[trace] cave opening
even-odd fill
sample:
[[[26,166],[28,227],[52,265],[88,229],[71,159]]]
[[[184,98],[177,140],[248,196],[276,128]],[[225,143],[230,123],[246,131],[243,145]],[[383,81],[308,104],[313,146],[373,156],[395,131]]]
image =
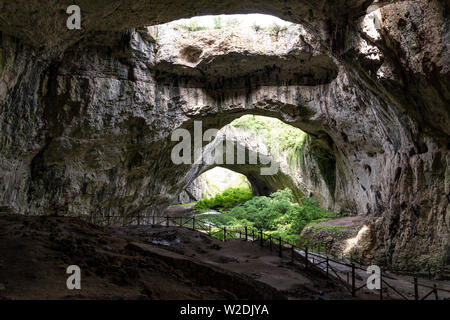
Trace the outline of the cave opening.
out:
[[[235,119],[218,131],[212,142],[208,144],[203,152],[208,154],[201,164],[193,167],[193,174],[178,198],[180,202],[189,202],[198,200],[206,195],[210,197],[222,192],[227,188],[242,187],[250,188],[254,196],[267,196],[276,191],[287,188],[292,191],[295,201],[300,202],[305,194],[310,194],[310,189],[303,187],[299,187],[299,181],[306,181],[310,168],[305,168],[305,156],[303,152],[307,139],[307,134],[301,130],[286,123],[276,118],[248,114]],[[207,183],[212,184],[217,183],[225,187],[207,187]],[[217,189],[213,192],[209,189]]]
[[[226,99],[228,93],[237,94],[237,89],[244,87],[248,92],[256,87],[274,85],[305,85],[309,86],[328,83],[336,78],[338,71],[336,65],[327,55],[321,54],[311,45],[317,39],[302,25],[283,20],[274,16],[259,14],[240,14],[234,15],[201,16],[177,20],[163,24],[147,27],[149,36],[155,40],[159,52],[155,60],[158,81],[165,83],[175,83],[190,86],[204,87],[214,99]],[[221,92],[225,89],[227,93]],[[221,95],[217,95],[218,90]]]
[[[281,298],[271,286],[296,298],[326,298],[330,280],[311,282],[312,272],[306,273],[304,283],[296,283],[297,276],[280,281],[280,276],[291,273],[292,263],[268,264],[262,275],[256,264],[244,271],[256,280],[266,280],[268,288],[204,264],[214,262],[240,274],[255,250],[237,256],[231,247],[239,241],[217,242],[203,234],[212,225],[206,224],[186,241],[179,241],[196,226],[192,216],[185,217],[189,228],[172,220],[155,221],[184,187],[203,174],[221,168],[243,174],[252,191],[209,194],[198,202],[221,195],[221,216],[216,218],[217,225],[244,226],[241,217],[246,216],[249,225],[265,232],[272,238],[284,238],[311,249],[325,242],[332,259],[341,254],[342,263],[381,267],[397,278],[401,297],[428,298],[448,298],[449,235],[449,102],[448,7],[439,0],[393,1],[309,1],[186,1],[80,2],[81,29],[66,29],[66,3],[46,0],[18,0],[3,4],[0,31],[0,230],[2,245],[0,256],[0,299],[91,297],[170,299],[189,298]],[[267,152],[252,152],[273,156],[279,168],[276,174],[263,176],[258,165],[176,164],[171,161],[171,132],[202,120],[205,129],[220,128],[245,114],[274,117],[308,133],[302,142],[286,151],[281,146],[299,134],[278,139],[269,147],[263,128],[244,137],[234,126],[233,146],[247,140],[246,154],[263,143]],[[75,262],[83,269],[83,292],[67,292],[61,277],[64,267]],[[353,267],[333,273],[356,289],[365,286],[366,269],[356,275]],[[198,16],[194,15],[248,12],[270,13],[293,23],[264,15]],[[381,282],[380,298],[400,298]],[[309,265],[307,251],[303,251],[302,267]],[[312,284],[307,291],[297,292],[306,284]],[[414,284],[404,279],[415,274]],[[260,242],[251,238],[257,248],[264,245]],[[380,275],[383,282],[396,280]],[[246,289],[250,283],[257,295]],[[182,251],[189,259],[175,255]],[[167,242],[173,247],[164,253]],[[281,156],[271,149],[281,148]],[[232,208],[223,206],[232,200]],[[428,285],[417,290],[418,283]],[[206,282],[217,287],[201,286]]]
[[[195,179],[188,187],[184,189],[185,194],[182,192],[178,198],[180,203],[190,203],[193,201],[198,201],[207,198],[214,197],[215,195],[223,193],[227,188],[235,188],[252,189],[252,186],[249,180],[245,175],[225,168],[220,166],[218,166],[204,172]]]

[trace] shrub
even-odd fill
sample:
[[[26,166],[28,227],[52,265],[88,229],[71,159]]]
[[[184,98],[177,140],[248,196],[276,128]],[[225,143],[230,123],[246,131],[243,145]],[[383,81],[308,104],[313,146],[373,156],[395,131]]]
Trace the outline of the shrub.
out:
[[[256,23],[252,25],[253,30],[256,32],[258,32],[264,29],[262,26],[258,25]]]
[[[228,209],[232,208],[249,200],[253,197],[251,190],[248,188],[241,187],[239,188],[229,188],[211,198],[207,198],[197,202],[194,208],[197,211],[202,212],[207,211],[211,209]]]
[[[218,17],[214,17],[213,22],[214,20],[214,29],[221,29],[223,28],[222,21],[221,17],[220,16]]]
[[[277,23],[273,23],[270,27],[269,25],[269,34],[273,36],[278,36],[282,32],[286,31],[288,28],[288,26],[282,26]]]
[[[202,209],[206,206],[211,205],[230,206],[234,203],[241,203],[233,207],[229,212],[216,215],[203,216],[202,219],[222,226],[233,227],[253,227],[264,231],[277,237],[282,237],[289,240],[297,241],[302,230],[311,222],[322,221],[337,217],[336,213],[331,212],[319,207],[316,200],[312,198],[304,198],[301,204],[293,203],[293,198],[292,192],[289,188],[272,193],[269,197],[263,196],[250,197],[248,201],[243,201],[244,197],[236,198],[236,190],[230,190],[226,193],[230,196],[221,195],[221,197],[217,198],[208,199],[199,205]],[[233,201],[224,201],[224,198],[231,198],[236,199]]]
[[[235,28],[240,26],[241,25],[241,21],[235,18],[230,18],[226,20],[225,24],[227,28]]]
[[[193,20],[188,23],[179,25],[181,28],[189,32],[194,32],[198,31],[207,30],[207,27],[199,25],[199,24],[197,21]]]

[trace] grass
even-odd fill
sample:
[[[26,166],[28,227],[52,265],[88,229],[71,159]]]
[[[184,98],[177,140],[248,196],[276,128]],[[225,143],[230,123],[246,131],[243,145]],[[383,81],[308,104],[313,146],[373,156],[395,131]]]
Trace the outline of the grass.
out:
[[[198,20],[192,19],[188,20],[187,22],[182,24],[178,24],[175,28],[176,29],[180,28],[186,31],[190,32],[194,32],[215,29],[215,30],[228,29],[232,29],[240,27],[241,23],[240,19],[232,18],[228,18],[224,22],[220,16],[218,17],[214,17],[213,22],[214,26],[212,28],[200,24]]]
[[[278,36],[279,34],[286,31],[288,28],[288,26],[282,26],[276,23],[274,23],[268,27],[268,31],[270,35],[279,37]]]
[[[179,27],[189,32],[194,32],[201,31],[209,29],[208,28],[199,24],[197,21],[193,20],[192,20],[187,23],[183,24],[180,24]]]
[[[175,207],[184,206],[196,204],[195,200],[194,202],[184,203],[180,203],[171,205],[168,207]]]
[[[202,25],[196,19],[191,19],[184,23],[176,25],[175,29],[181,28],[189,32],[194,32],[215,29],[213,30],[229,29],[233,29],[240,28],[242,24],[242,21],[236,18],[231,18],[223,19],[219,16],[213,18],[213,26],[211,27],[206,26]],[[256,32],[265,32],[272,36],[276,36],[277,37],[288,29],[290,25],[281,25],[276,22],[267,27],[264,27],[255,23],[250,27]]]

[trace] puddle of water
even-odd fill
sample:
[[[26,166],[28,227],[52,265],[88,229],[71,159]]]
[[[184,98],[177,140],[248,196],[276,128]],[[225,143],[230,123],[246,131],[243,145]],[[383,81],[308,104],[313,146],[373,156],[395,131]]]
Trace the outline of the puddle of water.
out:
[[[158,245],[168,246],[172,246],[180,243],[180,238],[179,240],[178,238],[173,241],[170,242],[166,240],[150,240],[150,243]]]

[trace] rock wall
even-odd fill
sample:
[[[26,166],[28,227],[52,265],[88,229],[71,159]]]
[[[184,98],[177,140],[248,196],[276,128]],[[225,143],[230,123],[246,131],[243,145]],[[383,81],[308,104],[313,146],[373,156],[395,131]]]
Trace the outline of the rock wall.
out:
[[[217,166],[228,169],[243,175],[248,179],[254,195],[262,195],[267,196],[280,189],[291,188],[295,201],[300,201],[305,196],[314,196],[321,206],[333,211],[336,205],[327,183],[321,173],[317,159],[318,152],[311,145],[311,139],[306,138],[299,156],[291,160],[287,150],[276,150],[277,146],[271,146],[264,136],[252,130],[234,127],[233,123],[226,126],[219,131],[214,141],[206,146],[203,153],[203,163],[193,166],[187,176],[191,178],[197,177],[192,181],[188,179],[184,182],[190,190],[200,188],[202,174]],[[226,150],[231,147],[234,151],[232,159],[227,158]],[[238,153],[245,157],[245,164],[239,164]],[[252,165],[250,159],[254,159],[256,163]],[[220,152],[217,158],[215,152]]]
[[[47,13],[66,4],[50,1],[32,2],[36,10],[30,21],[21,19],[33,5],[19,1],[3,5],[1,16],[0,87],[0,205],[25,214],[59,213],[72,215],[117,213],[127,215],[160,212],[196,174],[189,165],[174,166],[170,159],[170,135],[176,127],[192,130],[194,120],[202,120],[205,128],[220,128],[239,116],[249,113],[276,117],[309,133],[311,153],[325,182],[335,210],[352,212],[373,217],[361,254],[398,268],[421,269],[428,265],[440,268],[450,262],[450,210],[448,205],[450,190],[450,76],[448,5],[439,1],[407,1],[378,2],[380,9],[365,15],[369,1],[348,1],[337,4],[318,1],[287,1],[284,6],[272,1],[227,3],[235,11],[255,11],[271,13],[305,24],[305,28],[295,27],[275,41],[284,45],[268,54],[242,50],[242,46],[231,46],[228,52],[212,51],[199,56],[187,75],[178,61],[164,58],[163,42],[145,29],[114,32],[130,27],[139,27],[201,12],[227,13],[229,9],[215,2],[201,3],[196,11],[186,1],[180,8],[171,2],[149,4],[145,1],[133,1],[133,12],[121,1],[86,4],[84,29],[77,33],[53,30],[52,25],[65,22],[61,13],[45,20]],[[218,77],[213,73],[234,62],[238,59],[255,59],[264,66],[261,70],[245,69],[237,76]],[[305,78],[305,68],[314,75]],[[155,7],[163,19],[155,18]],[[313,67],[300,61],[306,57]],[[316,192],[326,193],[321,186]]]

